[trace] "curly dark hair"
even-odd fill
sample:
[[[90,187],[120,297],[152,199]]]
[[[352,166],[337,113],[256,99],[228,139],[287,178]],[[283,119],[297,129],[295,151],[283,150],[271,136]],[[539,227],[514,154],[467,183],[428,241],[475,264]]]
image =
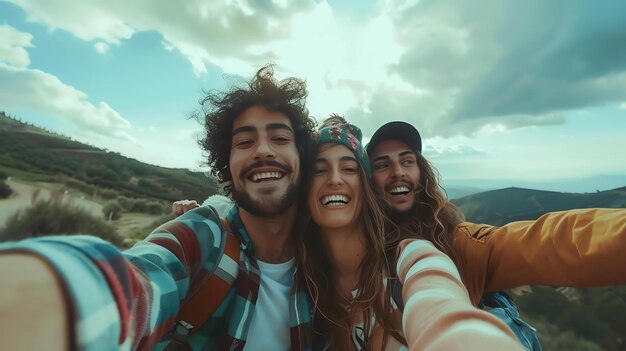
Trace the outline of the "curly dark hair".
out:
[[[226,92],[212,91],[201,101],[206,136],[199,142],[208,157],[208,165],[212,168],[211,173],[222,183],[225,195],[230,195],[232,191],[232,175],[229,168],[229,161],[231,149],[231,136],[234,120],[247,109],[254,106],[261,106],[266,108],[270,111],[284,113],[289,119],[295,132],[295,139],[301,162],[301,174],[307,174],[308,162],[303,162],[311,158],[313,146],[312,133],[316,125],[315,120],[309,116],[305,103],[308,94],[305,81],[294,77],[290,77],[280,81],[275,79],[272,65],[266,65],[258,71],[251,81],[247,83],[245,87],[235,87]]]

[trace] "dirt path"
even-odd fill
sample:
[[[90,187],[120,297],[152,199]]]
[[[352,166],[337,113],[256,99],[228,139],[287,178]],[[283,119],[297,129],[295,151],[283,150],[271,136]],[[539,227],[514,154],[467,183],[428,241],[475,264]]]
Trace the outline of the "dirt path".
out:
[[[42,184],[31,185],[14,180],[10,180],[6,183],[13,189],[14,194],[7,199],[0,199],[0,228],[4,226],[6,220],[17,212],[30,206],[33,200],[33,194],[39,190],[38,199],[49,199],[51,192],[47,187]],[[77,191],[69,190],[63,195],[71,198],[73,203],[88,210],[91,213],[97,216],[102,216],[102,205],[92,201],[86,200],[82,194],[79,193],[73,194]],[[50,187],[58,186],[55,184]]]
[[[112,222],[122,236],[137,239],[142,239],[146,236],[161,223],[154,225],[154,222],[163,217],[163,215],[155,215],[139,213],[124,213],[120,219]]]

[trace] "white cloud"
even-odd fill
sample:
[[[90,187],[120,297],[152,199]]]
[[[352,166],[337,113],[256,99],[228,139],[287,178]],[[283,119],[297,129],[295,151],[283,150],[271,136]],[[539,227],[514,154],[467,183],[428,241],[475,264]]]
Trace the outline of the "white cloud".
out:
[[[336,16],[331,6],[325,1],[304,0],[255,2],[251,1],[159,2],[128,2],[119,0],[90,2],[76,2],[71,11],[60,11],[59,8],[67,7],[66,0],[52,0],[44,2],[33,0],[12,0],[28,12],[29,20],[39,22],[53,29],[63,29],[84,40],[116,45],[139,31],[156,31],[163,35],[165,50],[178,51],[187,58],[197,76],[206,73],[208,64],[217,65],[227,72],[249,77],[261,66],[269,62],[277,64],[281,77],[292,75],[307,79],[310,91],[309,108],[316,116],[323,117],[332,112],[344,113],[353,105],[366,109],[372,94],[383,85],[403,89],[416,89],[397,77],[387,73],[387,66],[396,63],[404,48],[398,44],[392,18],[383,11],[375,17],[355,23]]]
[[[277,63],[284,74],[306,78],[310,89],[309,108],[320,119],[332,112],[349,112],[364,121],[375,118],[384,120],[397,119],[398,115],[411,117],[410,121],[426,120],[426,127],[431,134],[442,135],[468,133],[490,123],[506,127],[562,123],[562,119],[537,117],[622,99],[626,96],[625,79],[618,74],[626,69],[626,50],[615,50],[626,29],[617,13],[625,6],[614,2],[600,5],[593,16],[585,16],[586,6],[566,6],[535,0],[520,4],[514,1],[487,0],[479,7],[469,3],[454,1],[380,0],[375,6],[374,16],[356,21],[337,15],[327,0],[263,1],[232,0],[187,2],[165,1],[126,2],[121,0],[101,1],[71,1],[72,10],[67,12],[68,0],[11,0],[27,11],[29,20],[41,23],[52,29],[65,30],[86,41],[97,41],[96,47],[101,54],[107,46],[118,45],[138,31],[155,31],[162,34],[165,49],[178,51],[187,58],[197,76],[206,73],[208,65],[214,64],[231,73],[249,77],[257,68],[268,62]],[[407,99],[399,106],[392,105],[399,98]],[[598,15],[610,24],[601,26]],[[553,22],[542,19],[553,14]]]
[[[199,136],[204,132],[204,129],[200,126],[196,126],[195,128],[183,129],[180,130],[172,135],[172,139],[178,142],[193,140],[194,141],[198,140]]]
[[[469,133],[487,124],[499,124],[509,129],[527,125],[549,125],[565,122],[558,115],[566,111],[622,100],[626,95],[626,50],[613,50],[626,33],[626,26],[618,14],[626,10],[625,3],[606,3],[595,8],[590,16],[585,5],[564,6],[556,3],[533,0],[522,3],[513,1],[485,0],[480,7],[470,3],[451,0],[408,2],[389,0],[388,4],[401,42],[409,48],[392,70],[412,84],[432,91],[435,99],[450,98],[450,108],[429,117],[437,120],[433,133],[444,135],[458,132]],[[427,103],[406,106],[419,114]]]
[[[132,158],[151,164],[173,168],[187,168],[195,170],[208,168],[202,164],[206,162],[197,143],[197,126],[195,120],[186,120],[184,121],[176,121],[170,125],[161,125],[157,128],[132,127],[128,132],[133,140],[106,137],[102,135],[93,136],[92,142],[99,147],[106,148]]]
[[[86,41],[90,41],[98,39],[110,44],[119,44],[122,40],[130,38],[135,30],[125,22],[124,19],[103,2],[83,1],[73,1],[69,2],[64,0],[50,1],[24,0],[11,1],[27,10],[27,20],[31,22],[36,22],[44,24],[53,30],[58,29],[62,29],[70,32],[77,37]],[[131,7],[127,10],[132,11]]]
[[[128,134],[130,123],[103,101],[95,105],[88,101],[86,94],[70,86],[63,83],[56,77],[39,70],[11,66],[0,63],[0,105],[10,108],[19,107],[27,107],[47,113],[69,122],[82,132],[90,132],[123,138],[131,138]]]
[[[262,47],[263,44],[286,36],[289,31],[289,22],[294,13],[305,11],[314,5],[313,0],[306,0],[283,2],[220,1],[185,2],[177,1],[163,1],[129,2],[120,0],[104,1],[72,1],[71,11],[67,10],[68,5],[66,0],[52,0],[43,2],[36,0],[11,0],[27,11],[29,21],[41,23],[52,29],[60,29],[65,30],[86,41],[101,41],[108,44],[117,44],[129,38],[138,31],[155,31],[162,34],[169,48],[179,50],[190,62],[197,74],[206,73],[206,63],[225,63],[236,58],[254,67],[266,62],[273,54],[266,49],[255,52],[254,47]],[[225,70],[232,73],[242,73],[239,71],[231,71],[228,66],[224,65]]]
[[[567,116],[567,124],[547,127],[529,127],[510,129],[504,131],[480,130],[473,137],[459,136],[448,138],[437,137],[425,139],[424,153],[440,171],[444,180],[459,179],[508,179],[527,180],[580,178],[601,174],[625,174],[626,168],[622,154],[610,151],[626,149],[626,140],[623,136],[626,123],[619,114],[604,116],[600,113],[603,107],[589,111],[593,119],[573,113]],[[456,145],[476,150],[478,152],[457,153],[451,152]],[[434,150],[440,150],[442,154],[436,154]]]
[[[109,51],[110,47],[109,45],[103,42],[97,42],[94,46],[97,52],[104,55],[105,54]]]
[[[472,156],[485,155],[485,152],[479,149],[469,145],[465,144],[451,144],[447,145],[443,143],[438,143],[438,145],[436,144],[431,145],[427,144],[424,146],[423,153],[427,159],[450,159],[454,158]]]
[[[103,1],[74,1],[70,12],[65,0],[12,0],[27,11],[29,20],[41,23],[52,29],[66,30],[77,37],[101,46],[121,45],[137,31],[156,31],[162,35],[164,49],[183,54],[197,75],[206,74],[208,65],[217,65],[228,73],[249,77],[266,62],[277,63],[277,77],[296,76],[306,79],[310,93],[308,107],[318,121],[333,112],[343,114],[361,127],[365,135],[371,135],[378,125],[391,120],[404,120],[414,124],[424,137],[470,135],[478,144],[450,140],[427,149],[440,163],[454,158],[476,163],[477,168],[463,163],[460,172],[487,170],[495,174],[506,169],[517,173],[525,166],[526,145],[502,137],[526,126],[546,126],[562,124],[564,111],[626,100],[625,48],[611,41],[623,37],[623,20],[616,15],[624,11],[608,11],[606,5],[599,5],[593,15],[586,16],[584,7],[532,0],[525,2],[484,0],[481,6],[459,1],[380,0],[373,17],[352,21],[337,14],[326,0],[264,1],[235,0],[186,2],[164,1],[127,2],[119,0]],[[507,166],[513,158],[504,149],[513,150],[516,145],[520,161],[514,166]],[[92,105],[92,109],[116,121],[115,114],[103,113],[111,107]],[[480,153],[490,154],[489,162],[477,161]],[[539,174],[543,166],[538,160],[531,169]],[[491,143],[499,142],[500,148],[482,144],[481,137]],[[562,165],[552,161],[549,167],[565,169]],[[606,15],[606,25],[600,25],[600,15]],[[72,100],[89,104],[84,96]],[[535,159],[546,155],[536,150]]]
[[[0,25],[0,38],[3,38],[0,42],[0,62],[4,62],[11,65],[19,67],[27,67],[30,62],[28,53],[26,48],[33,47],[32,41],[33,37],[30,33],[22,32],[8,25]]]
[[[86,94],[60,81],[57,77],[40,70],[28,68],[29,56],[26,48],[31,47],[32,35],[3,24],[0,28],[0,36],[7,39],[0,42],[0,105],[4,108],[29,108],[53,115],[62,120],[69,122],[82,133],[102,134],[118,138],[132,139],[128,133],[131,124],[105,102],[101,102],[95,105],[90,102]]]
[[[346,22],[343,18],[337,16],[327,2],[319,2],[311,12],[294,14],[289,25],[292,30],[289,37],[266,44],[277,57],[276,62],[286,73],[305,78],[310,92],[308,103],[311,113],[320,119],[333,112],[346,113],[351,107],[358,106],[365,109],[373,93],[378,89],[387,87],[399,90],[415,90],[415,88],[388,74],[387,67],[395,63],[404,49],[395,41],[393,26],[390,18],[383,14],[357,23]]]

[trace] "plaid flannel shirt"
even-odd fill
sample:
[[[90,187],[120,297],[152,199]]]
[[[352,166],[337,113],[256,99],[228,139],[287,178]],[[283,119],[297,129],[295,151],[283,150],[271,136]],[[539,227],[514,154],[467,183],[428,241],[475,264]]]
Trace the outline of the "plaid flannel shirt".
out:
[[[71,349],[84,350],[160,350],[168,344],[167,335],[176,322],[176,316],[188,293],[200,286],[209,275],[217,274],[223,279],[234,283],[231,291],[210,320],[188,339],[192,349],[242,350],[245,344],[248,327],[252,317],[260,283],[258,266],[255,259],[253,246],[239,217],[239,210],[235,206],[228,215],[228,219],[241,241],[241,253],[237,268],[219,267],[225,233],[217,213],[211,207],[201,207],[188,212],[158,228],[143,241],[125,252],[120,251],[109,243],[91,236],[66,236],[44,237],[0,245],[0,252],[28,252],[38,255],[60,274],[65,286],[66,301],[73,302],[68,311],[72,332]],[[292,350],[310,350],[311,322],[311,305],[305,289],[296,275],[290,298],[290,330]]]

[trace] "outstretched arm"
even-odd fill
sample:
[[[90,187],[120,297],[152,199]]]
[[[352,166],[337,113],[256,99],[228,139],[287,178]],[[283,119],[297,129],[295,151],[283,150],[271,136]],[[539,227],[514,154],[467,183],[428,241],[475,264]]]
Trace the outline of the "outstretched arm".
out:
[[[4,286],[0,290],[0,349],[7,350],[43,350],[60,351],[69,349],[69,332],[68,323],[69,317],[67,312],[58,278],[45,261],[35,256],[23,253],[14,253],[0,256],[0,280]]]
[[[90,236],[47,237],[0,245],[1,256],[12,272],[3,283],[0,306],[12,305],[0,313],[0,325],[4,327],[14,322],[10,316],[24,312],[23,306],[10,302],[26,298],[33,307],[46,301],[51,303],[43,309],[33,308],[31,319],[63,318],[64,323],[58,323],[48,332],[62,337],[71,349],[90,350],[115,349],[149,349],[167,333],[175,322],[181,301],[187,296],[190,286],[197,286],[195,280],[207,277],[217,261],[223,237],[219,219],[214,211],[207,206],[192,211],[160,227],[144,240],[129,250],[122,252],[103,240]],[[29,327],[0,340],[1,349],[5,349],[4,345],[38,341],[35,329]],[[50,295],[43,299],[33,291],[43,291]],[[48,309],[62,313],[47,316]],[[15,328],[22,326],[18,323]]]
[[[398,276],[403,284],[403,297],[405,305],[403,313],[403,329],[409,350],[444,350],[448,351],[463,350],[475,351],[504,350],[524,350],[512,331],[501,321],[494,316],[471,305],[467,291],[462,283],[458,270],[450,258],[435,248],[433,244],[424,240],[405,240],[400,245],[400,253],[397,265]]]
[[[478,302],[485,291],[498,291],[524,285],[540,285],[582,287],[589,287],[626,284],[626,265],[622,264],[626,247],[626,209],[580,209],[548,213],[535,220],[515,222],[499,227],[465,222],[458,225],[454,242],[457,265],[474,303]]]

